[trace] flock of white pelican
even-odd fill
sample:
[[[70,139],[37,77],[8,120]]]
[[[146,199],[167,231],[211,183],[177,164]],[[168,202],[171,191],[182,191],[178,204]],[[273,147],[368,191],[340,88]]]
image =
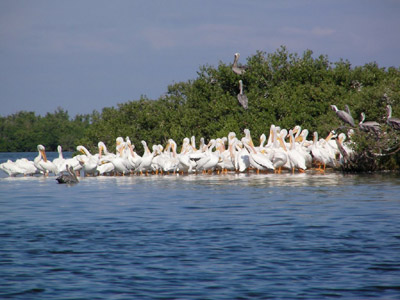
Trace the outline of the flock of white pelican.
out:
[[[98,142],[98,152],[93,154],[85,147],[81,145],[76,148],[81,154],[64,159],[61,146],[58,147],[59,156],[52,161],[48,160],[44,145],[37,145],[38,155],[32,162],[25,158],[19,159],[14,162],[10,160],[0,165],[0,169],[6,172],[9,176],[42,174],[47,175],[51,173],[55,175],[67,174],[62,180],[67,179],[69,170],[69,178],[73,179],[71,171],[84,176],[116,175],[183,174],[193,174],[239,172],[273,173],[290,172],[304,172],[311,169],[324,173],[326,167],[337,167],[341,162],[341,155],[338,148],[338,144],[345,148],[348,153],[352,151],[344,133],[336,134],[332,131],[326,138],[318,138],[318,133],[314,132],[313,139],[308,139],[309,131],[298,126],[288,130],[271,124],[268,137],[263,133],[259,138],[259,143],[255,145],[249,129],[245,129],[242,138],[232,131],[225,137],[212,139],[206,143],[202,137],[197,146],[195,136],[184,138],[180,150],[173,139],[169,139],[166,145],[156,144],[149,148],[145,141],[141,141],[144,149],[142,156],[135,152],[135,147],[127,136],[124,140],[121,136],[116,139],[116,153],[109,152],[104,142]]]
[[[55,175],[60,175],[56,180],[61,183],[71,183],[78,182],[77,176],[83,172],[84,176],[144,174],[184,174],[242,172],[272,172],[281,174],[282,170],[289,172],[304,172],[311,169],[324,173],[327,166],[332,168],[339,167],[353,152],[351,145],[351,136],[354,132],[355,123],[347,105],[345,111],[338,109],[335,105],[331,105],[332,109],[344,123],[351,126],[347,134],[343,133],[337,134],[332,130],[326,138],[318,138],[318,133],[314,131],[312,139],[308,139],[309,131],[298,125],[289,130],[274,125],[270,126],[268,138],[264,132],[259,138],[259,143],[255,146],[249,129],[245,129],[241,138],[235,132],[231,132],[225,137],[211,139],[207,144],[202,137],[197,146],[195,136],[184,138],[179,152],[177,144],[173,139],[169,139],[166,145],[154,144],[150,150],[145,140],[141,141],[144,150],[142,156],[135,152],[135,147],[127,136],[125,140],[121,137],[116,138],[115,153],[109,152],[105,144],[101,140],[98,144],[98,152],[94,154],[90,153],[86,147],[80,145],[76,148],[81,154],[65,159],[63,155],[61,146],[58,147],[59,156],[52,161],[48,160],[43,145],[37,145],[38,155],[33,161],[24,158],[18,159],[14,162],[10,160],[0,164],[0,169],[10,176],[42,174],[47,175],[51,173]],[[373,133],[378,137],[381,129],[379,123],[372,121],[365,122],[365,114],[361,112],[361,120],[358,126],[360,130]],[[400,130],[400,119],[392,116],[392,106],[387,105],[386,123],[396,130]]]

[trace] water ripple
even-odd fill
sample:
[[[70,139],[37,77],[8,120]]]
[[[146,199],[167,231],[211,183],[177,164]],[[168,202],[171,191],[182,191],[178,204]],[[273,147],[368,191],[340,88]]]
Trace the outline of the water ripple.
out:
[[[0,179],[0,297],[14,299],[265,299],[368,299],[399,299],[400,257],[400,180],[394,175],[364,176],[333,174],[309,176],[303,174],[283,176],[237,174],[226,176],[201,176],[102,178],[83,178],[78,186],[68,187],[56,184],[51,178]]]

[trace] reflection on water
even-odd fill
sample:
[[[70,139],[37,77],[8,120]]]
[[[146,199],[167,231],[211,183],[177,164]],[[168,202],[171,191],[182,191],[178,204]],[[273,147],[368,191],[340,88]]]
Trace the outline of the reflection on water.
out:
[[[395,173],[363,174],[345,174],[338,172],[328,172],[325,174],[309,171],[310,172],[291,174],[292,173],[274,174],[237,173],[219,174],[197,174],[181,175],[177,174],[163,175],[152,175],[111,176],[80,177],[80,182],[103,183],[114,183],[118,185],[133,184],[138,184],[142,182],[166,182],[164,183],[173,182],[178,183],[189,182],[193,182],[197,184],[223,185],[227,184],[249,186],[290,186],[294,187],[299,186],[332,186],[364,184],[376,185],[386,181],[392,184],[400,184],[400,176]],[[51,174],[47,178],[41,175],[12,177],[6,176],[0,176],[0,180],[8,182],[31,182],[42,183],[55,181],[55,176]]]
[[[303,186],[337,186],[346,185],[367,184],[373,185],[385,182],[393,184],[400,184],[400,177],[396,174],[343,174],[339,172],[330,172],[332,173],[320,174],[316,173],[274,174],[236,173],[203,175],[204,174],[174,175],[124,176],[115,177],[109,176],[87,177],[81,179],[81,181],[99,182],[103,183],[112,182],[119,185],[132,184],[139,184],[143,182],[170,183],[183,183],[188,182],[195,183],[200,185],[204,184],[211,185],[233,185],[261,187],[276,186],[286,186],[290,187]]]

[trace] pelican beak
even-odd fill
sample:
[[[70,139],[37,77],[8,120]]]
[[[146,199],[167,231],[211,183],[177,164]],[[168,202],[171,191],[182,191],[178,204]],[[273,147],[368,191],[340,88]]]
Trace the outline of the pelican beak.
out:
[[[303,141],[303,137],[301,136],[297,136],[299,137],[295,138],[295,142],[302,142]]]
[[[47,162],[47,159],[46,154],[44,150],[41,150],[41,151],[43,158],[44,161]]]
[[[277,139],[279,142],[281,146],[284,150],[285,151],[287,151],[286,145],[284,143],[281,137],[279,137],[281,136],[277,137]]]
[[[103,147],[101,145],[99,148],[99,158],[103,157],[102,156]]]
[[[333,134],[331,131],[328,136],[327,136],[325,140],[328,141],[332,138]]]

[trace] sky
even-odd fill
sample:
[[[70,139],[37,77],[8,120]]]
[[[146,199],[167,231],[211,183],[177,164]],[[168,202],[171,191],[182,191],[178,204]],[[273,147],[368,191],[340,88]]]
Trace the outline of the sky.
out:
[[[279,1],[257,0],[245,1],[229,0],[118,0],[114,1],[92,0],[18,0],[0,0],[0,116],[6,116],[22,111],[32,111],[39,115],[55,112],[59,107],[67,111],[71,117],[80,114],[87,114],[130,101],[139,100],[142,96],[156,100],[167,92],[168,85],[197,78],[197,73],[202,65],[218,66],[219,63],[232,64],[235,51],[241,54],[239,62],[246,63],[246,59],[260,51],[268,53],[274,52],[284,44],[289,52],[301,55],[308,49],[313,51],[315,57],[326,54],[330,62],[349,60],[354,67],[375,61],[380,67],[400,67],[400,0],[283,0]]]

